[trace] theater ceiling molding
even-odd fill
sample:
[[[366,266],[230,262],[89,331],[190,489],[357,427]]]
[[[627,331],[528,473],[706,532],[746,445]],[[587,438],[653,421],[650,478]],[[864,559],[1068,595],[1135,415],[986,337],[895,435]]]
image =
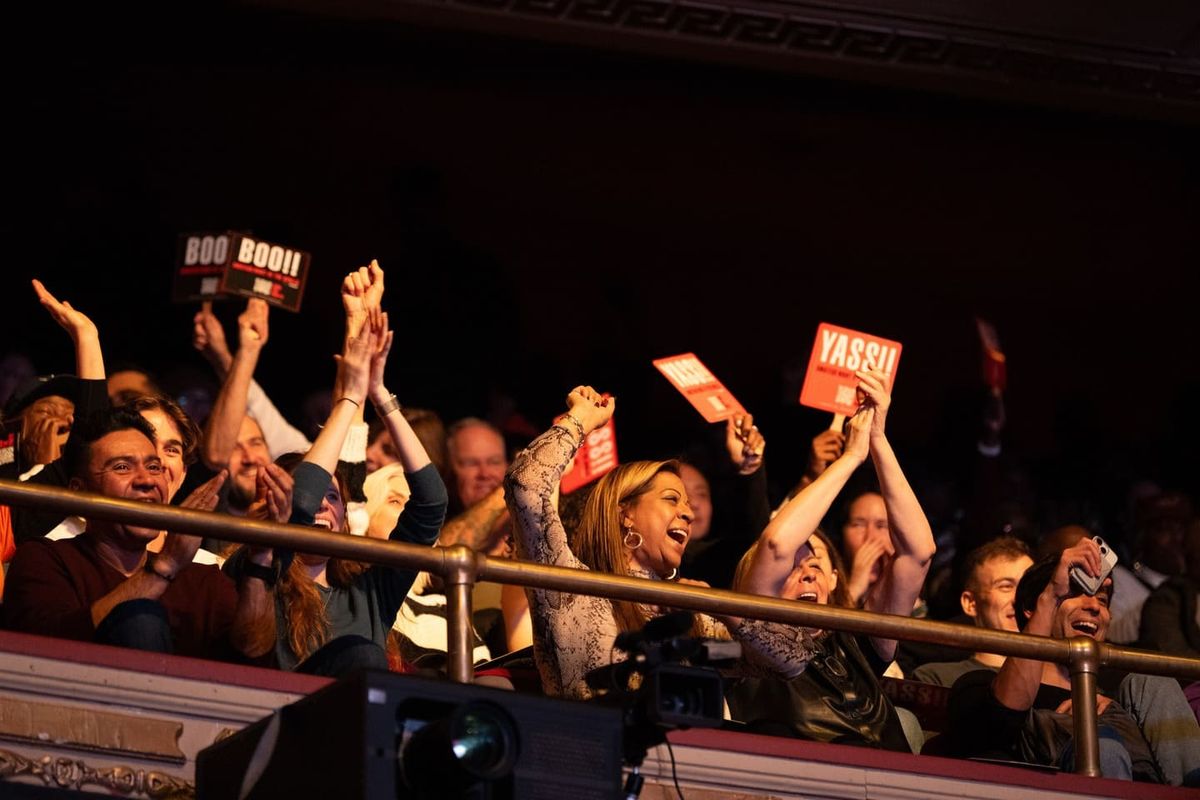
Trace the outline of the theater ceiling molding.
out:
[[[678,0],[272,0],[251,0],[250,5],[283,8],[321,16],[409,23],[793,72],[805,75],[1108,113],[1200,123],[1200,4],[1192,0],[1142,0],[1136,3],[1096,3],[1092,0],[1055,0],[1049,3],[1015,3],[1010,0],[879,0],[859,3],[744,1],[733,3]]]

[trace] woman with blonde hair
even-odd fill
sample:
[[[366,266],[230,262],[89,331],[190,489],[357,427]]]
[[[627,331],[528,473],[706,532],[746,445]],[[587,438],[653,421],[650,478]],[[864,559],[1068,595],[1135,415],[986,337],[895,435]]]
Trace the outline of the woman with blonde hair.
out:
[[[587,435],[607,423],[615,408],[615,398],[601,396],[590,387],[580,385],[567,396],[568,412],[515,459],[505,479],[506,496],[514,519],[518,557],[550,565],[599,571],[654,580],[674,580],[689,537],[693,515],[676,461],[640,461],[621,465],[600,479],[589,498],[570,544],[554,499],[561,474]],[[618,633],[635,630],[663,612],[658,608],[630,602],[540,589],[527,589],[533,620],[535,658],[547,695],[586,699],[592,695],[586,675],[618,658],[612,647]],[[731,617],[722,621],[697,613],[691,635],[709,638],[730,638],[730,632],[744,644],[744,662],[758,671],[791,676],[803,671],[812,642],[803,628]]]

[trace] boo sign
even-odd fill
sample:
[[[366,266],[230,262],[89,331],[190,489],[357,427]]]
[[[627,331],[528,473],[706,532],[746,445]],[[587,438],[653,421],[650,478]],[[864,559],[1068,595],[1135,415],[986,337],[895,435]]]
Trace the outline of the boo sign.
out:
[[[854,415],[858,407],[856,392],[858,380],[854,373],[870,365],[886,374],[888,387],[893,386],[902,345],[898,342],[826,323],[820,323],[799,401],[803,405],[846,416]]]
[[[279,307],[295,312],[299,311],[311,260],[309,253],[256,238],[242,232],[224,231],[183,234],[180,238],[172,299],[178,302],[210,300],[217,295],[237,295],[259,298]]]

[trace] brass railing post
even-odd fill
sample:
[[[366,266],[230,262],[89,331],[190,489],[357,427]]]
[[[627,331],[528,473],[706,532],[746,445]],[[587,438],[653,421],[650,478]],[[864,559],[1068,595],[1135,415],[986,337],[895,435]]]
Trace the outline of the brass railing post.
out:
[[[1093,639],[1083,636],[1070,638],[1069,663],[1072,689],[1073,739],[1076,773],[1091,776],[1100,776],[1098,728],[1096,705],[1096,676],[1100,662],[1098,645]]]
[[[447,632],[448,636],[447,661],[447,673],[451,680],[461,683],[468,683],[474,680],[473,660],[472,592],[477,574],[476,553],[462,544],[444,549],[443,578],[447,600]]]

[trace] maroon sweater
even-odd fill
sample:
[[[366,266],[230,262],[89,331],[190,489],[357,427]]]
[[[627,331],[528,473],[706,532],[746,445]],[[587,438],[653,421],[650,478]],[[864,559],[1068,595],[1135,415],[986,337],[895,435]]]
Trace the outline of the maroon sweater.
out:
[[[126,580],[123,574],[98,557],[92,537],[86,533],[75,538],[56,541],[45,539],[32,540],[18,547],[6,577],[3,604],[4,627],[9,630],[75,640],[92,641],[96,633],[91,618],[91,605]],[[228,637],[238,602],[236,585],[215,566],[192,563],[181,570],[159,599],[167,615],[177,655],[226,660],[233,656]]]

